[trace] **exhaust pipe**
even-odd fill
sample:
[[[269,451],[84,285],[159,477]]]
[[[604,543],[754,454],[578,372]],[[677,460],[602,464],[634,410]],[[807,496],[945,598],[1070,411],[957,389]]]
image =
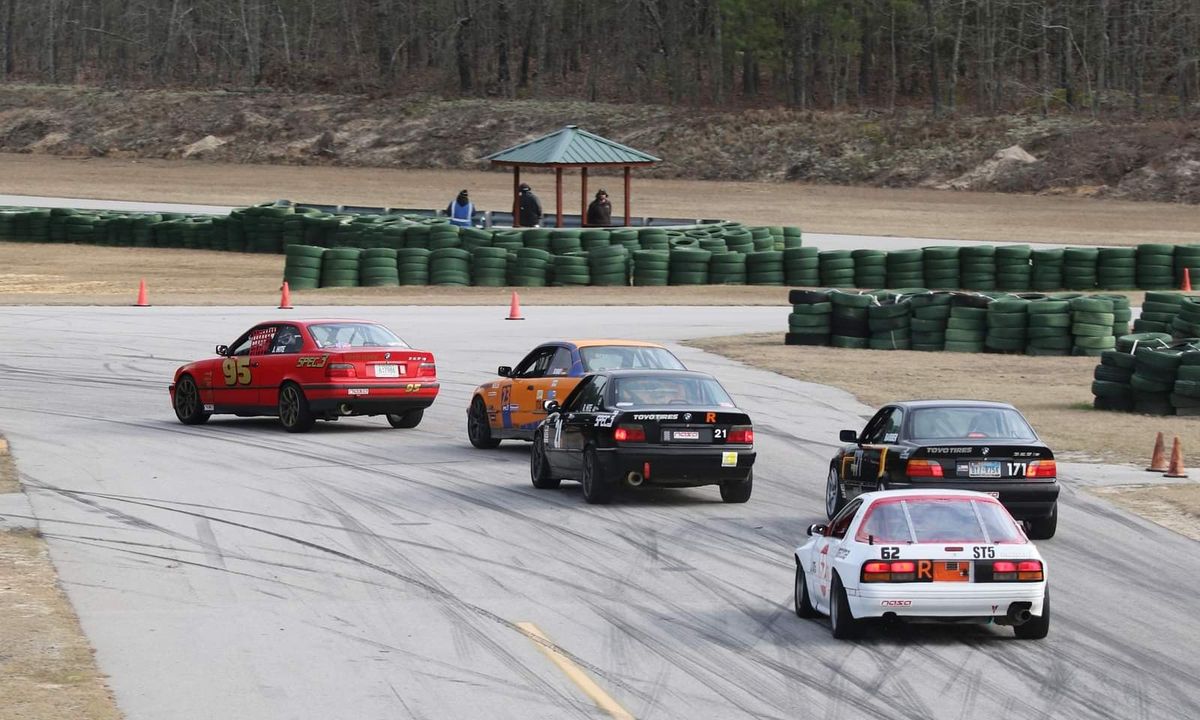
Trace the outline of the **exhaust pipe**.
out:
[[[1020,625],[1029,621],[1032,617],[1029,603],[1013,603],[1010,607],[1007,614],[1010,621],[1015,625]]]
[[[352,406],[348,403],[342,403],[338,405],[338,412],[343,415],[347,415],[351,414],[352,410]]]
[[[641,473],[631,472],[627,475],[626,480],[627,484],[631,487],[638,487],[643,483],[644,479]]]

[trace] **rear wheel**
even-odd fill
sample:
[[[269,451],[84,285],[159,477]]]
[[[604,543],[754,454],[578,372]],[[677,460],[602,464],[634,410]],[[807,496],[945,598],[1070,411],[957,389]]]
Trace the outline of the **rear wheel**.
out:
[[[176,385],[173,403],[177,417],[184,425],[194,425],[206,423],[212,413],[205,412],[203,406],[198,389],[191,375],[184,375]]]
[[[797,616],[803,618],[814,618],[819,614],[812,605],[810,597],[808,592],[805,574],[798,561],[797,562],[795,577],[794,610]]]
[[[745,503],[750,499],[752,491],[753,481],[752,470],[750,474],[744,481],[736,481],[721,483],[719,487],[722,500],[726,503]]]
[[[830,605],[830,618],[832,634],[835,639],[844,639],[853,638],[858,632],[858,621],[854,618],[850,609],[846,593],[839,578],[835,572],[832,582]]]
[[[554,489],[560,486],[561,480],[557,478],[551,478],[549,465],[545,450],[545,445],[543,431],[539,429],[534,436],[530,454],[530,464],[531,480],[534,487],[538,489]]]
[[[421,421],[423,417],[423,409],[415,409],[399,414],[388,414],[387,419],[389,423],[393,428],[402,429],[408,429],[415,428]]]
[[[481,398],[476,397],[473,401],[468,416],[468,436],[471,443],[475,448],[486,449],[499,447],[500,440],[492,438],[490,425],[485,404]]]
[[[1055,535],[1056,531],[1058,515],[1058,506],[1056,501],[1053,506],[1051,514],[1045,518],[1040,518],[1027,521],[1028,527],[1028,534],[1031,539],[1037,540],[1050,539]]]
[[[582,474],[583,495],[588,504],[605,504],[612,496],[612,486],[601,476],[595,450],[588,447],[584,452]]]
[[[826,493],[826,510],[828,518],[831,519],[838,513],[845,504],[845,499],[836,467],[831,467],[829,473],[827,480]]]
[[[315,422],[315,418],[310,409],[306,398],[300,387],[293,383],[284,383],[279,392],[278,409],[279,420],[286,431],[293,433],[301,433],[309,431]]]
[[[1028,621],[1020,625],[1015,625],[1014,630],[1015,636],[1019,639],[1044,639],[1048,634],[1050,619],[1050,604],[1049,591],[1047,587],[1044,595],[1042,615],[1033,617]]]

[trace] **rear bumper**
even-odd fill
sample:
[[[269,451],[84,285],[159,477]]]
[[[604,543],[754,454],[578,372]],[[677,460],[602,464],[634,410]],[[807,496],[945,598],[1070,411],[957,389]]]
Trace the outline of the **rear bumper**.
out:
[[[965,481],[932,482],[902,480],[887,483],[889,490],[911,489],[946,489],[965,490],[996,494],[1000,501],[1016,520],[1028,520],[1045,518],[1051,515],[1060,491],[1060,487],[1057,481],[981,481],[975,480]]]
[[[644,475],[644,484],[668,487],[690,487],[743,481],[749,478],[756,454],[752,446],[704,447],[674,447],[638,446],[638,447],[597,448],[597,460],[604,477],[613,481],[624,479],[632,472]],[[726,453],[735,453],[737,458],[725,458]],[[648,466],[650,471],[648,476],[644,473]]]
[[[404,413],[411,410],[427,408],[434,402],[439,390],[439,382],[413,382],[407,383],[374,383],[370,382],[307,386],[303,389],[311,411],[317,414],[379,415]],[[349,408],[349,412],[342,411]]]
[[[918,584],[893,584],[876,587],[860,586],[856,595],[846,594],[854,618],[881,617],[890,613],[902,618],[1004,618],[1013,603],[1028,603],[1030,613],[1036,617],[1042,614],[1045,589],[1045,582],[1007,584],[991,583],[952,588],[922,586]]]

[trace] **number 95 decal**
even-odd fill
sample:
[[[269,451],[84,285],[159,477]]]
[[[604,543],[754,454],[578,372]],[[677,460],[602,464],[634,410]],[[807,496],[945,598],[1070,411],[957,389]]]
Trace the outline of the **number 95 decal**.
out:
[[[234,358],[226,358],[222,364],[222,370],[226,386],[243,385],[249,385],[252,379],[251,372],[249,365],[249,357],[245,356],[241,356]]]

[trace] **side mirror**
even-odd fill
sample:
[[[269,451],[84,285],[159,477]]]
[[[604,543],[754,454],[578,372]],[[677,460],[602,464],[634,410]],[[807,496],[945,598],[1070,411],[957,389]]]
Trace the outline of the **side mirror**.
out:
[[[229,353],[228,346],[222,344],[218,344],[215,348],[215,353],[219,356],[225,356]]]
[[[858,443],[859,440],[857,432],[853,430],[844,430],[846,429],[840,431],[839,438],[840,441],[846,443]]]
[[[555,400],[547,400],[542,404],[547,414],[552,414],[560,411],[561,409],[560,404]]]
[[[512,373],[512,368],[509,366],[499,366],[497,372],[500,377],[509,377]]]
[[[820,524],[811,524],[807,529],[807,536],[824,535],[828,526]]]

